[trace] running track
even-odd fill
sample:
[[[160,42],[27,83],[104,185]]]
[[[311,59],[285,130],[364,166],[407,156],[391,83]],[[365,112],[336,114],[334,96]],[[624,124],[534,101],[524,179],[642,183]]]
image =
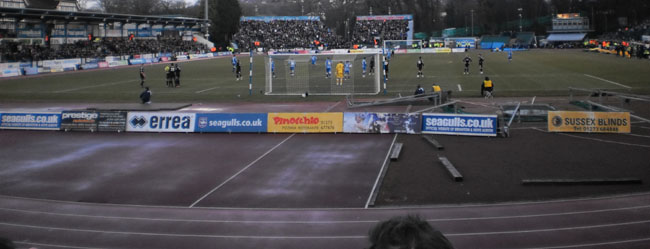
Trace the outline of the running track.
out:
[[[650,243],[650,193],[636,195],[536,203],[519,203],[473,206],[447,206],[424,208],[366,209],[241,209],[185,208],[145,206],[110,205],[50,201],[0,196],[0,234],[14,238],[20,247],[55,248],[281,248],[289,249],[308,248],[367,248],[367,231],[379,221],[395,215],[417,214],[426,219],[445,234],[457,248],[647,248]]]

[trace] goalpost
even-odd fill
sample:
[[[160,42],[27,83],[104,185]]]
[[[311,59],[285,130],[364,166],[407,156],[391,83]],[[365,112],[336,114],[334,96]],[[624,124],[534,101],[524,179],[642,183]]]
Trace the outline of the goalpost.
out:
[[[381,90],[380,86],[382,62],[379,53],[348,53],[344,54],[279,54],[269,55],[265,60],[265,95],[300,95],[307,93],[310,95],[377,95]],[[342,85],[337,85],[336,74],[336,67],[338,63],[346,64],[347,61],[350,66],[349,74],[345,78]],[[325,64],[327,59],[331,59],[331,75],[326,78],[326,68]],[[362,62],[365,57],[366,61],[366,70],[365,74],[363,73]],[[290,65],[291,61],[296,62],[293,74]],[[371,64],[374,59],[374,74],[370,72]],[[316,56],[316,62],[312,65],[312,56]]]

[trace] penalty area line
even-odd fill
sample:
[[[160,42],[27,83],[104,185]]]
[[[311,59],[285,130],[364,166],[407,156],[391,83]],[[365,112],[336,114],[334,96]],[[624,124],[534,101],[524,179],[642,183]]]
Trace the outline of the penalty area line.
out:
[[[88,86],[76,88],[62,90],[52,92],[54,93],[62,93],[74,91],[87,89],[99,87],[110,86],[127,83],[134,82],[136,82],[136,80],[125,80],[127,81],[122,81],[109,83],[97,85]]]
[[[210,88],[198,91],[194,92],[196,93],[199,94],[197,93],[202,93],[208,91],[213,90],[219,87],[213,87],[211,88]]]
[[[587,74],[585,74],[583,75],[591,78],[596,79],[612,84],[623,87],[623,88],[632,89],[632,87],[615,82],[608,80],[595,76]]]

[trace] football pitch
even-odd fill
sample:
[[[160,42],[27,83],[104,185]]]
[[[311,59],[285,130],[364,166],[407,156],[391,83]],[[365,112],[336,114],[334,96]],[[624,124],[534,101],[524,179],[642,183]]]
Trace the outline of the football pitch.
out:
[[[470,68],[471,75],[463,75],[463,62],[466,53],[438,54],[397,54],[392,57],[386,93],[382,92],[375,97],[390,97],[412,94],[419,83],[429,92],[433,83],[440,85],[444,91],[453,91],[453,96],[462,97],[478,96],[481,83],[484,77],[490,77],[495,85],[495,96],[567,96],[569,87],[603,89],[640,94],[650,94],[650,61],[624,58],[601,54],[584,52],[580,50],[543,50],[515,52],[513,62],[508,62],[507,53],[476,50],[468,52],[473,61]],[[305,100],[297,96],[267,96],[263,94],[265,87],[264,56],[254,56],[252,89],[249,93],[249,58],[246,54],[238,56],[242,64],[243,81],[236,81],[229,57],[195,61],[181,62],[181,88],[165,88],[164,69],[165,63],[149,65],[145,67],[147,78],[145,85],[152,88],[154,102],[187,102],[194,103],[251,101],[258,102],[325,101],[340,100],[343,96],[311,96]],[[0,102],[109,102],[126,103],[137,102],[141,91],[138,65],[122,68],[102,69],[13,78],[0,80]],[[417,78],[416,62],[419,56],[423,57],[425,78]],[[485,74],[481,75],[478,70],[478,53],[485,57]],[[322,68],[322,75],[310,76],[320,79],[325,77],[324,61],[319,61],[317,66]],[[360,65],[354,65],[352,70],[360,70]]]

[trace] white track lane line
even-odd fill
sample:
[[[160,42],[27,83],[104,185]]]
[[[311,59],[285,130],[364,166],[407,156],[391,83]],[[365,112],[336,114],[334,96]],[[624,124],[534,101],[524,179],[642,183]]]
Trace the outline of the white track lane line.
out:
[[[182,219],[160,218],[133,217],[117,216],[105,216],[55,213],[40,211],[29,211],[21,209],[0,208],[1,210],[15,213],[43,215],[77,218],[85,218],[105,220],[143,221],[154,222],[179,222],[204,224],[217,223],[231,223],[254,224],[348,224],[377,223],[381,220],[369,219],[359,220],[355,219],[351,220],[334,220],[324,221],[302,220],[231,220],[209,219]],[[426,221],[433,222],[465,221],[488,220],[519,219],[525,219],[545,217],[572,216],[577,215],[598,214],[625,211],[644,212],[645,209],[650,209],[650,205],[636,206],[593,210],[536,214],[500,216],[470,217],[446,218],[427,218]]]
[[[127,83],[134,82],[138,81],[136,80],[128,80],[124,81],[114,82],[97,85],[88,86],[76,88],[62,90],[52,92],[54,93],[62,93],[74,91],[87,89],[99,87],[109,86]]]
[[[635,134],[631,134],[631,133],[629,134],[625,134],[623,135],[638,137],[646,138],[650,138],[650,136]]]
[[[84,247],[65,245],[57,245],[40,243],[26,242],[14,241],[14,244],[32,246],[44,247],[48,248],[53,247],[57,248],[76,249],[102,249],[104,248],[90,247]],[[34,247],[29,247],[32,248],[36,248]]]
[[[465,236],[478,236],[491,235],[514,234],[532,233],[549,232],[564,231],[577,230],[592,229],[610,227],[624,226],[644,224],[650,223],[650,220],[640,220],[642,221],[637,221],[617,223],[613,223],[597,225],[572,227],[554,228],[542,229],[524,230],[503,231],[491,232],[484,232],[468,233],[448,234],[444,235],[450,237]]]
[[[584,74],[585,76],[596,79],[612,84],[623,87],[624,88],[631,89],[632,87],[615,82],[608,80],[595,76],[587,74]]]
[[[26,228],[32,229],[53,230],[73,232],[95,233],[106,234],[133,235],[148,236],[171,237],[200,238],[218,238],[241,239],[362,239],[367,240],[367,235],[345,236],[273,236],[251,235],[219,235],[197,234],[184,234],[162,233],[134,232],[111,231],[105,230],[85,229],[67,228],[43,226],[25,225],[0,222],[0,226],[6,226]]]
[[[545,247],[523,248],[521,249],[551,249],[572,248],[581,248],[598,246],[609,245],[613,245],[631,243],[646,241],[650,241],[650,238],[644,238],[640,239],[634,239],[630,240],[614,241],[609,242],[593,243],[586,244],[566,245],[561,246]],[[618,248],[616,247],[611,247],[614,248]],[[620,248],[624,248],[626,247],[622,247]]]
[[[96,233],[109,234],[132,235],[150,236],[171,237],[207,238],[223,238],[246,239],[367,239],[367,235],[331,236],[274,236],[252,235],[230,235],[186,234],[160,233],[136,232],[111,231],[105,230],[83,229],[27,225],[0,222],[0,225],[34,229],[67,231],[74,232]],[[643,224],[649,224],[650,220],[642,220],[639,221],[604,224],[599,225],[583,226],[556,228],[543,229],[488,232],[460,233],[444,234],[448,237],[475,236],[514,234],[520,234],[533,233],[567,231],[603,228],[610,227],[618,227]]]
[[[267,155],[269,154],[294,136],[295,136],[295,133],[294,133],[272,148],[252,162],[235,174],[207,193],[200,198],[188,207],[192,208],[201,201],[214,192],[233,179],[239,175],[259,161]]]

